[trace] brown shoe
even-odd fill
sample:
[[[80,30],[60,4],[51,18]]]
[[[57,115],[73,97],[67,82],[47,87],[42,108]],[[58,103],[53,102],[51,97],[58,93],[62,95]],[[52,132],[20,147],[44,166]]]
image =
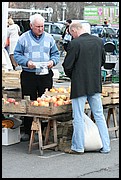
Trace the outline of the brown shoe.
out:
[[[68,148],[63,151],[66,153],[72,154],[76,154],[81,155],[85,153],[83,152],[79,152],[72,150]]]

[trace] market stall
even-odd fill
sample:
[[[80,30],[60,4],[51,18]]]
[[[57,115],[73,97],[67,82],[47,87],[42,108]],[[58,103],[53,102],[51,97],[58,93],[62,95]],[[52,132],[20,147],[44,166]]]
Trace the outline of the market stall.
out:
[[[58,149],[57,126],[57,121],[62,122],[72,120],[72,111],[71,102],[69,98],[69,92],[64,88],[54,88],[50,90],[52,92],[48,91],[45,92],[45,96],[46,98],[44,102],[40,99],[39,98],[35,101],[30,101],[29,97],[27,97],[23,100],[16,101],[18,102],[16,103],[6,103],[7,99],[7,96],[3,101],[2,112],[5,114],[11,114],[19,116],[19,117],[23,116],[28,116],[33,117],[33,121],[31,129],[31,136],[29,146],[29,153],[31,153],[33,147],[37,145],[38,147],[39,145],[40,155],[43,155],[43,151],[44,149],[53,148],[56,150]],[[118,136],[118,132],[119,128],[117,123],[116,110],[116,109],[119,104],[119,84],[107,84],[103,86],[102,99],[103,107],[108,109],[108,113],[106,119],[109,131],[114,131],[117,138]],[[42,121],[46,121],[48,123],[45,134],[45,139],[43,139],[41,127],[41,123]],[[35,133],[38,133],[39,141],[40,142],[34,142],[34,137]],[[85,112],[90,111],[89,103],[85,103]],[[53,142],[49,140],[50,133],[51,129],[53,132]],[[114,127],[110,127],[111,115],[113,116],[113,121]],[[56,90],[60,91],[61,92],[56,92]],[[51,100],[49,99],[51,96]],[[53,103],[52,101],[53,98]]]
[[[24,97],[27,98],[24,100],[18,101],[20,102],[15,101],[15,99],[11,98],[12,99],[8,98],[8,99],[4,97],[3,100],[2,112],[5,114],[12,114],[16,115],[20,117],[22,116],[26,116],[33,117],[33,121],[31,129],[31,135],[29,147],[29,153],[31,152],[33,145],[34,147],[37,143],[39,145],[40,155],[42,155],[44,149],[51,148],[55,147],[55,150],[57,150],[57,121],[70,120],[72,116],[71,111],[71,105],[70,103],[63,105],[59,105],[59,103],[56,107],[54,104],[54,102],[49,103],[47,107],[45,106],[38,106],[32,103],[35,103],[35,101],[31,101],[27,99],[28,97]],[[42,121],[46,121],[48,123],[45,135],[45,139],[43,140],[42,132],[41,127],[41,123]],[[50,127],[53,127],[53,135],[54,137],[53,142],[50,143],[49,140],[49,135]],[[36,131],[38,133],[39,141],[40,142],[36,143],[34,141],[34,137]],[[45,103],[47,102],[47,98],[46,101],[41,100]],[[64,103],[64,100],[61,100],[61,102],[63,101]],[[36,103],[38,102],[37,100]]]

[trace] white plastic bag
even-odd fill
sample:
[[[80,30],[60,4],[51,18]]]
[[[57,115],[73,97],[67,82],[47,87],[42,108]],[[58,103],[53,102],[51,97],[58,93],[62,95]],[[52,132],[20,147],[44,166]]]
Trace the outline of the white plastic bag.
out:
[[[84,144],[85,151],[91,151],[100,150],[102,147],[102,140],[101,140],[97,125],[85,114],[84,113],[85,128],[84,134],[85,136],[85,146]]]
[[[64,37],[64,40],[67,41],[71,41],[72,37],[68,32]]]

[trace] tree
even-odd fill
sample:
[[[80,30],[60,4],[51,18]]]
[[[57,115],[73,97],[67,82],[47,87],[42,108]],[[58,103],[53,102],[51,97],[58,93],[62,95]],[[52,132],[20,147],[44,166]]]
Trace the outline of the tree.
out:
[[[31,9],[29,8],[41,9],[41,10],[46,8],[47,7],[51,7],[53,9],[52,20],[53,21],[63,20],[62,19],[62,3],[64,2],[9,2],[9,7],[14,8],[18,8]],[[69,19],[67,18],[74,19],[83,19],[83,15],[84,7],[87,6],[93,5],[100,6],[105,5],[109,6],[113,5],[114,7],[114,3],[112,2],[65,2],[67,6],[66,5],[65,15],[65,19]],[[30,14],[24,13],[13,13],[12,11],[13,18],[24,19],[24,18],[29,19]]]

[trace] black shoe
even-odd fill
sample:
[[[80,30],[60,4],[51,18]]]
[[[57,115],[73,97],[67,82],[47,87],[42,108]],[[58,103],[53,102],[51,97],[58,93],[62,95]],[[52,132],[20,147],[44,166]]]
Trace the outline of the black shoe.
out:
[[[28,141],[30,140],[30,135],[26,134],[23,134],[21,137],[21,141],[25,141],[23,142]]]

